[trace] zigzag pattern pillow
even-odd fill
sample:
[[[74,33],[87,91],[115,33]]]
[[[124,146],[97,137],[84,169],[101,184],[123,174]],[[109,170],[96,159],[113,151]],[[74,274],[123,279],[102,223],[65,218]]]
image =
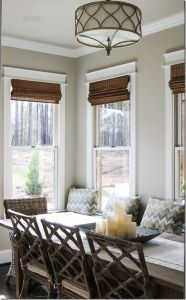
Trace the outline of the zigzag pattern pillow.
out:
[[[139,197],[132,197],[127,200],[126,201],[126,213],[132,215],[132,220],[133,222],[137,222],[138,218],[138,216],[140,208],[140,203],[141,205]]]
[[[88,215],[92,215],[96,214],[98,202],[98,191],[84,188],[80,188],[76,189],[77,188],[71,188],[69,193],[67,207],[67,211],[72,212]]]
[[[128,214],[132,215],[132,220],[133,222],[137,222],[140,206],[140,201],[139,197],[120,197],[116,195],[114,198],[110,198],[107,203],[106,206],[103,211],[103,216],[106,217],[107,213],[113,211],[114,207],[114,204],[117,199],[121,200],[119,201],[124,201],[125,205],[125,212]]]
[[[178,203],[171,201],[155,199],[149,199],[148,203],[141,222],[140,226],[143,227],[155,229],[166,232],[176,234],[181,234],[181,231],[184,218],[184,210],[185,212],[184,206]]]

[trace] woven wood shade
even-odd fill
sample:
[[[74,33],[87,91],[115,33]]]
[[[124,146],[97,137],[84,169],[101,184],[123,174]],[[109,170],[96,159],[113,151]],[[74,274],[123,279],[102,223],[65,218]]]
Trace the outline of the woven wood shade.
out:
[[[172,90],[173,94],[184,93],[185,91],[185,67],[184,63],[180,63],[182,64],[172,65],[171,68],[171,78],[169,82],[170,89]]]
[[[36,102],[40,102],[58,104],[62,96],[60,86],[60,84],[47,83],[41,82],[30,81],[24,80],[12,79],[11,82],[12,87],[11,98],[13,100],[23,101]]]
[[[89,95],[88,100],[91,104],[92,105],[97,105],[110,103],[123,101],[131,99],[130,98],[130,93],[127,88],[128,88],[128,84],[130,80],[130,76],[126,75],[128,76],[124,76],[106,80],[101,81],[92,83],[90,83],[89,88]]]

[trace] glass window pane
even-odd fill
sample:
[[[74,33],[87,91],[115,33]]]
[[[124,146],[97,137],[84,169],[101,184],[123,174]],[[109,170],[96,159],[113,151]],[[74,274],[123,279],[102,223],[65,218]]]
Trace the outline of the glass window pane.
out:
[[[178,200],[181,201],[185,199],[185,189],[184,172],[184,150],[178,150],[178,178],[177,182],[178,186]]]
[[[184,94],[179,94],[174,96],[175,106],[175,145],[180,147],[184,145]]]
[[[181,95],[181,100],[182,104],[180,105],[182,105],[181,120],[181,146],[184,146],[184,118],[185,112],[184,114],[185,105],[184,103],[185,95],[183,92]]]
[[[98,126],[99,146],[108,146],[112,147],[119,146],[129,146],[130,144],[130,101],[121,101],[123,102],[119,102],[101,105],[98,108]]]
[[[54,150],[51,148],[38,149],[24,148],[26,149],[18,148],[12,148],[13,168],[13,189],[12,194],[14,199],[15,198],[36,197],[43,196],[47,198],[48,209],[54,208],[54,193],[55,195],[54,186]]]
[[[117,194],[125,196],[129,196],[129,150],[116,151],[112,151],[96,150],[96,170],[97,188],[99,192],[102,209],[104,209],[108,199],[112,196],[113,192],[117,193]]]
[[[23,101],[17,101],[11,100],[11,146],[33,146],[40,145],[38,146],[48,145],[52,145],[53,141],[53,104],[47,103],[38,103]]]

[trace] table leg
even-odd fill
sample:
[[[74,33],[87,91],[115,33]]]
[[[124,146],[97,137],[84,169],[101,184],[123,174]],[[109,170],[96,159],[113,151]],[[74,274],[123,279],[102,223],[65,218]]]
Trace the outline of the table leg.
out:
[[[21,288],[22,290],[23,277],[23,273],[21,267],[20,257],[19,250],[16,246],[15,249],[15,264],[16,280],[16,298],[20,299]]]

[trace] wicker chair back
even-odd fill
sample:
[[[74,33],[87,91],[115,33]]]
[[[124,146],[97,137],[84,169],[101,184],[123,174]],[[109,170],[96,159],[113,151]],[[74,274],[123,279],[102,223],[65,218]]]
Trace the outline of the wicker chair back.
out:
[[[7,210],[7,213],[12,222],[14,229],[14,233],[16,241],[16,245],[19,250],[24,279],[22,291],[21,296],[23,295],[23,291],[28,287],[28,283],[30,279],[34,279],[39,282],[42,283],[48,287],[49,295],[53,286],[54,280],[53,272],[49,257],[48,256],[47,250],[44,244],[41,233],[38,226],[35,216],[28,216],[11,210]]]
[[[28,215],[34,215],[47,213],[47,203],[46,198],[42,197],[38,197],[40,198],[32,198],[12,199],[5,199],[4,201],[4,205],[6,218],[9,218],[7,211],[9,209],[14,210],[14,211]],[[15,275],[15,251],[16,241],[14,237],[14,231],[10,230],[8,231],[11,244],[12,252],[12,258],[10,266],[8,272],[6,276],[6,283],[8,284],[11,278],[16,276]]]
[[[32,215],[43,214],[47,213],[47,202],[45,197],[40,197],[38,198],[31,198],[13,199],[5,199],[4,202],[5,213],[7,218],[8,218],[7,210],[10,209],[17,212],[27,215]]]
[[[147,268],[144,256],[142,244],[137,243],[133,243],[129,241],[103,235],[88,231],[86,233],[91,251],[94,266],[93,267],[94,277],[98,288],[99,298],[106,298],[110,299],[115,298],[127,299],[148,298],[152,298],[151,287]],[[128,267],[131,263],[131,269]],[[128,263],[126,267],[126,259]]]
[[[89,298],[91,298],[97,293],[92,271],[89,264],[78,228],[66,226],[60,224],[49,222],[43,219],[41,221],[43,225],[47,240],[48,244],[48,251],[49,255],[53,268],[55,276],[56,281],[59,288],[58,293],[60,298],[65,296],[74,297],[72,291],[64,292],[63,286],[61,286],[63,280],[68,280],[66,281],[72,282],[81,289],[88,291],[89,295]]]

